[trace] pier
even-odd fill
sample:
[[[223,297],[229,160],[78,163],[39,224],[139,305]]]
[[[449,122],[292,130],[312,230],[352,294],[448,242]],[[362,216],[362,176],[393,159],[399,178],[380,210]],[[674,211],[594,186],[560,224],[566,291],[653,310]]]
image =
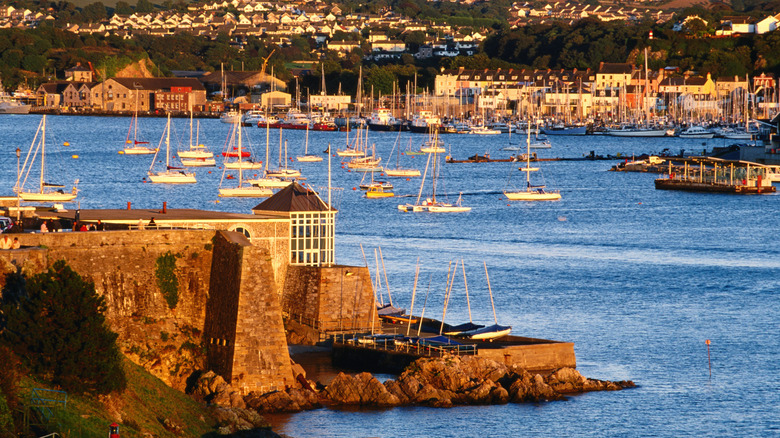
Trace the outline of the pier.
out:
[[[574,343],[509,335],[490,341],[478,341],[451,337],[449,342],[443,340],[437,332],[430,332],[428,327],[438,322],[427,319],[419,336],[408,337],[401,334],[407,332],[407,323],[383,324],[381,334],[339,334],[332,338],[332,354],[333,364],[339,367],[385,373],[397,374],[414,361],[423,357],[440,357],[446,355],[464,356],[469,355],[488,358],[507,365],[517,365],[529,371],[547,371],[565,367],[576,368],[576,358],[574,350]],[[413,322],[410,332],[416,334],[418,329]],[[449,326],[445,324],[445,332]]]

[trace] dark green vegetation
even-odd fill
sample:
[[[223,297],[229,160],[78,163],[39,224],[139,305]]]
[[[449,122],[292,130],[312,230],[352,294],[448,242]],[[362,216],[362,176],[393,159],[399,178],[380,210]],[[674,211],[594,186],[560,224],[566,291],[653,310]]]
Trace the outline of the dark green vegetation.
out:
[[[178,280],[176,276],[176,260],[177,256],[168,251],[167,253],[158,257],[156,264],[155,275],[157,279],[157,284],[165,299],[170,309],[175,309],[178,303]]]
[[[143,0],[134,5],[119,1],[114,10],[99,2],[78,9],[67,1],[51,5],[56,21],[34,30],[0,29],[0,74],[6,86],[12,88],[23,82],[34,88],[43,82],[62,77],[64,70],[80,62],[85,66],[89,60],[101,74],[110,77],[130,63],[148,58],[155,65],[153,74],[165,76],[176,70],[260,70],[265,58],[275,49],[265,69],[288,83],[289,89],[294,90],[293,61],[323,59],[327,91],[355,94],[359,67],[363,65],[363,94],[368,95],[373,86],[375,93],[390,94],[396,81],[403,90],[417,76],[418,91],[433,89],[434,79],[441,68],[534,68],[597,69],[600,62],[626,62],[643,65],[645,47],[649,47],[649,66],[654,69],[670,66],[701,74],[711,73],[714,77],[752,74],[765,71],[780,74],[780,33],[774,32],[760,36],[714,38],[720,19],[736,11],[695,7],[680,12],[675,19],[662,25],[646,22],[631,24],[584,19],[570,24],[553,22],[510,29],[506,15],[508,0],[465,6],[458,3],[417,0],[377,0],[366,2],[351,1],[340,4],[344,12],[378,12],[389,9],[418,19],[455,25],[463,34],[475,31],[490,35],[476,56],[418,60],[409,53],[394,61],[367,61],[363,58],[370,53],[370,45],[365,43],[342,58],[317,46],[313,39],[295,36],[289,46],[281,48],[266,43],[264,38],[249,37],[242,51],[232,45],[228,35],[221,35],[215,40],[185,35],[165,37],[140,36],[127,41],[117,37],[81,36],[53,28],[68,22],[94,21],[110,14],[163,9]],[[403,33],[403,29],[385,29],[389,38],[403,39],[413,51],[425,41],[426,33],[419,31]],[[315,64],[309,76],[303,75],[299,80],[301,94],[318,93],[321,87],[319,69]],[[761,19],[780,6],[773,3],[745,4],[747,14]],[[674,22],[695,14],[706,21],[692,20],[681,33],[670,30]],[[337,32],[331,40],[360,40],[368,34],[367,28],[362,35]],[[166,2],[165,7],[182,9],[185,4]],[[655,33],[655,40],[647,39],[650,29]],[[33,8],[37,3],[17,3]]]
[[[18,273],[8,275],[2,293],[0,320],[0,363],[4,364],[0,376],[0,437],[11,437],[23,432],[22,412],[32,413],[32,424],[39,423],[39,417],[29,407],[32,388],[67,390],[67,404],[55,404],[52,418],[34,428],[35,437],[58,431],[62,436],[105,436],[109,424],[119,422],[123,436],[143,436],[147,434],[160,437],[187,436],[212,436],[215,423],[205,408],[186,395],[169,387],[140,367],[123,358],[117,347],[115,334],[108,329],[104,316],[105,302],[96,293],[93,284],[85,280],[63,261],[58,261],[46,272],[28,278]]]
[[[58,261],[47,271],[25,280],[20,274],[12,274],[3,293],[2,316],[2,340],[33,374],[43,377],[69,392],[106,394],[115,391],[122,391],[126,386],[126,380],[121,365],[121,355],[116,343],[117,335],[108,328],[104,317],[105,305],[104,299],[95,292],[94,284],[86,281],[63,261]]]

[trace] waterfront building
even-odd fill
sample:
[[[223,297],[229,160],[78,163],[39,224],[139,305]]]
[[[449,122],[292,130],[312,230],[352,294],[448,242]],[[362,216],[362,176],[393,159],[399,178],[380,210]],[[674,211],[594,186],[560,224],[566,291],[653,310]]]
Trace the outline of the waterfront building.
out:
[[[163,99],[160,104],[164,108],[171,102],[178,102],[186,100],[188,105],[196,106],[206,104],[206,90],[198,80],[189,78],[111,78],[91,88],[92,107],[105,111],[152,111],[159,108],[156,103],[158,93]]]

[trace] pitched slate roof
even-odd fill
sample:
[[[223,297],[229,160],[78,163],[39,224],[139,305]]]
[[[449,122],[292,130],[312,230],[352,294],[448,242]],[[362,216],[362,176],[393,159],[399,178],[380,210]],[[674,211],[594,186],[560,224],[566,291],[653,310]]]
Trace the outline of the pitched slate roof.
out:
[[[252,209],[253,213],[264,212],[283,212],[287,213],[292,212],[323,211],[329,211],[328,205],[314,192],[302,186],[298,182],[294,182],[271,197],[267,199]]]

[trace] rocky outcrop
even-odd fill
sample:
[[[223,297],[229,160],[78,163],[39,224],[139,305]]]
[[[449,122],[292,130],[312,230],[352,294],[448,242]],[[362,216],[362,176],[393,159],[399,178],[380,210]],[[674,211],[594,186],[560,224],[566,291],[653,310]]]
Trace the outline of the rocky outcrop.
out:
[[[365,372],[354,376],[350,376],[341,372],[325,389],[325,393],[330,401],[341,404],[388,407],[401,405],[401,401],[397,396],[392,393],[370,373]]]
[[[367,372],[352,377],[341,373],[324,391],[329,401],[345,405],[392,406],[416,404],[440,407],[473,404],[482,405],[545,401],[563,399],[565,394],[591,391],[616,390],[634,386],[632,382],[612,382],[587,379],[573,368],[562,368],[548,375],[532,374],[517,366],[507,366],[489,359],[472,356],[429,359],[419,359],[411,365],[395,380],[389,380],[382,384]]]

